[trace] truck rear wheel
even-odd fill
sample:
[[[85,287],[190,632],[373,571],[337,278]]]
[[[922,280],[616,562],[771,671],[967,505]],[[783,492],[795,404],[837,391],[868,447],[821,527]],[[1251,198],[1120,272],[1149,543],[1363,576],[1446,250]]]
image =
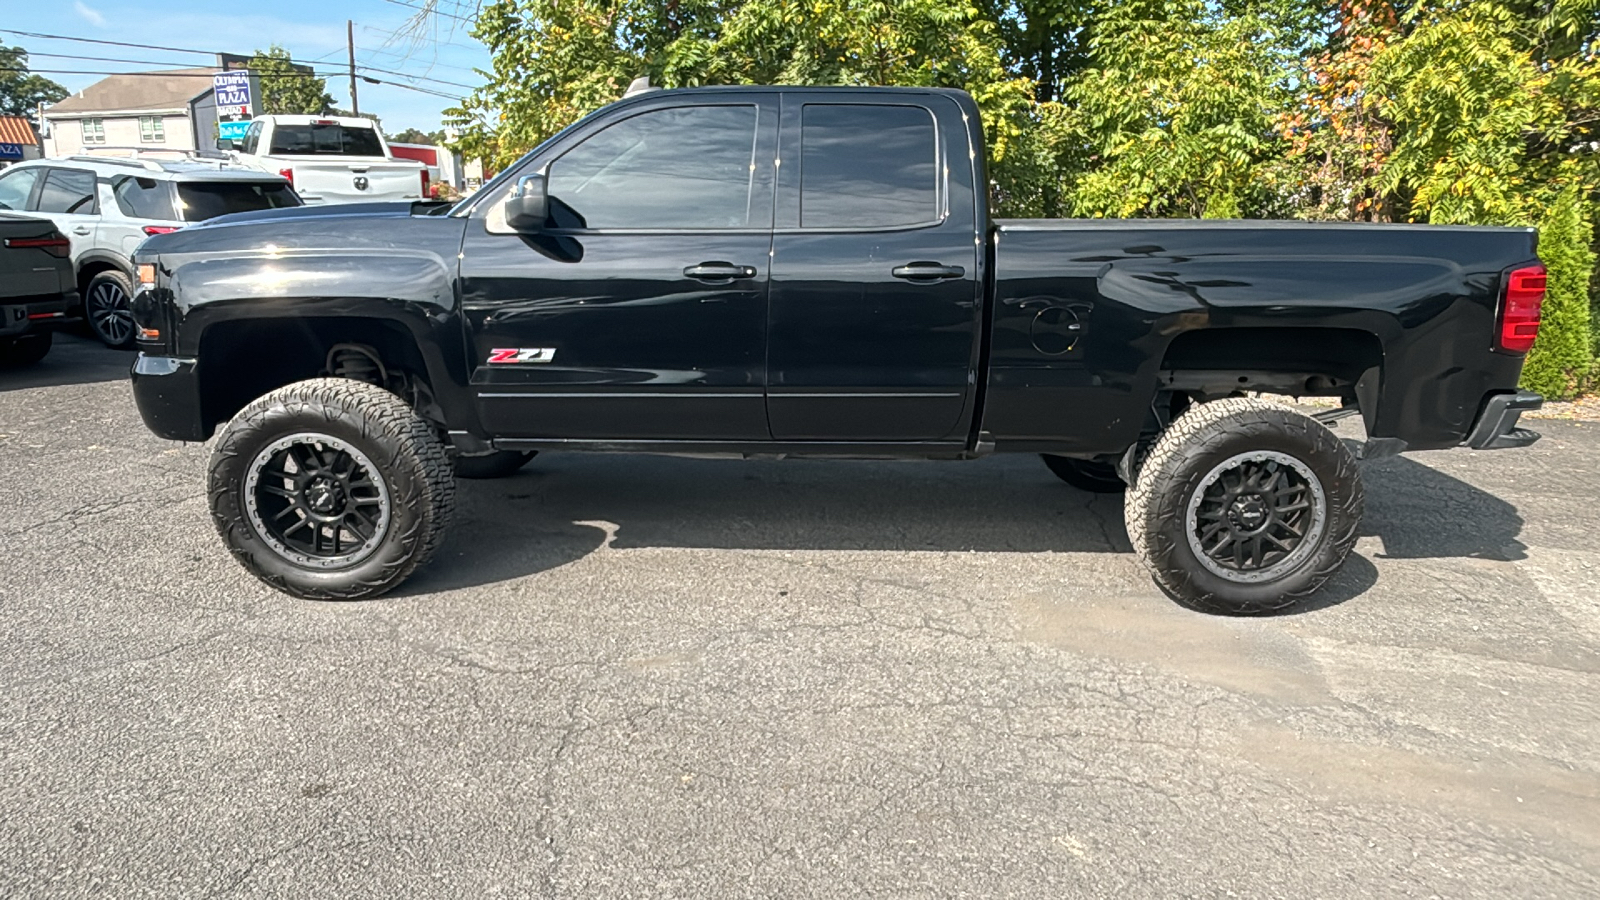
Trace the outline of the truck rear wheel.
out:
[[[1241,615],[1262,614],[1285,609],[1318,589],[1342,565],[1356,541],[1363,507],[1363,491],[1355,458],[1323,424],[1288,408],[1252,398],[1233,398],[1196,405],[1173,422],[1147,455],[1124,507],[1130,541],[1162,589],[1179,602],[1202,611]]]
[[[518,471],[536,456],[536,451],[499,451],[480,456],[457,456],[454,463],[454,470],[457,477],[468,479],[493,479],[507,477]]]
[[[1046,454],[1041,454],[1043,461],[1053,474],[1074,487],[1091,493],[1122,493],[1128,487],[1117,473],[1116,467],[1107,463]]]
[[[36,364],[45,358],[52,346],[53,334],[49,331],[0,340],[0,366],[26,366]]]
[[[344,379],[314,379],[289,385],[257,399],[234,417],[222,434],[208,465],[210,504],[216,528],[241,564],[262,581],[284,592],[307,599],[350,600],[377,596],[394,588],[431,557],[441,540],[453,506],[455,485],[449,458],[435,430],[396,395],[375,385]]]

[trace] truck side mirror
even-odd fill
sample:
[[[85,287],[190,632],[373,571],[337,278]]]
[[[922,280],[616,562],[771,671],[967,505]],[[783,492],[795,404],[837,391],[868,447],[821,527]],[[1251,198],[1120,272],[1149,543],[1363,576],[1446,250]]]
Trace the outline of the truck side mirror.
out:
[[[226,152],[236,150],[237,148],[237,142],[230,139],[219,139],[217,142],[219,150]]]
[[[540,174],[521,177],[503,202],[506,223],[517,232],[537,232],[544,228],[548,213],[548,199],[546,177]]]

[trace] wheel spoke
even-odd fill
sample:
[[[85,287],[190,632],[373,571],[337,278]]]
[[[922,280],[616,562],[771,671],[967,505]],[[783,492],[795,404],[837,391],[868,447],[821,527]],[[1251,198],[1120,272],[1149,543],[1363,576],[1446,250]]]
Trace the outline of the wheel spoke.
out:
[[[364,542],[371,539],[372,533],[371,524],[367,522],[357,512],[353,510],[344,517],[345,524],[357,538]]]

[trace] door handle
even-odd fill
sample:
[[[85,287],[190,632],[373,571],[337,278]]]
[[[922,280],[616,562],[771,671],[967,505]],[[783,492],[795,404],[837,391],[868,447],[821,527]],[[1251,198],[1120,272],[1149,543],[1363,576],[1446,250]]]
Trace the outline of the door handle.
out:
[[[756,277],[757,271],[755,267],[735,265],[720,261],[712,261],[686,267],[682,273],[689,278],[711,282],[727,282],[735,279]]]
[[[77,226],[72,229],[74,234],[83,235],[87,235],[91,233],[90,229],[85,226]]]
[[[894,277],[914,281],[936,281],[946,279],[962,277],[966,272],[962,266],[946,265],[935,262],[918,261],[896,267],[890,271]]]

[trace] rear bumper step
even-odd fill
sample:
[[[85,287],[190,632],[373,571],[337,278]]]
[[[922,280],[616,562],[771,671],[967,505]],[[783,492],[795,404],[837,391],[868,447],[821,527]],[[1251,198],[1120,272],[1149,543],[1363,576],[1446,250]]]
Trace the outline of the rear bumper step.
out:
[[[1491,395],[1488,399],[1476,423],[1464,442],[1465,446],[1477,450],[1490,450],[1526,447],[1538,441],[1542,435],[1529,429],[1518,427],[1518,420],[1523,412],[1540,409],[1543,402],[1542,396],[1529,390]]]

